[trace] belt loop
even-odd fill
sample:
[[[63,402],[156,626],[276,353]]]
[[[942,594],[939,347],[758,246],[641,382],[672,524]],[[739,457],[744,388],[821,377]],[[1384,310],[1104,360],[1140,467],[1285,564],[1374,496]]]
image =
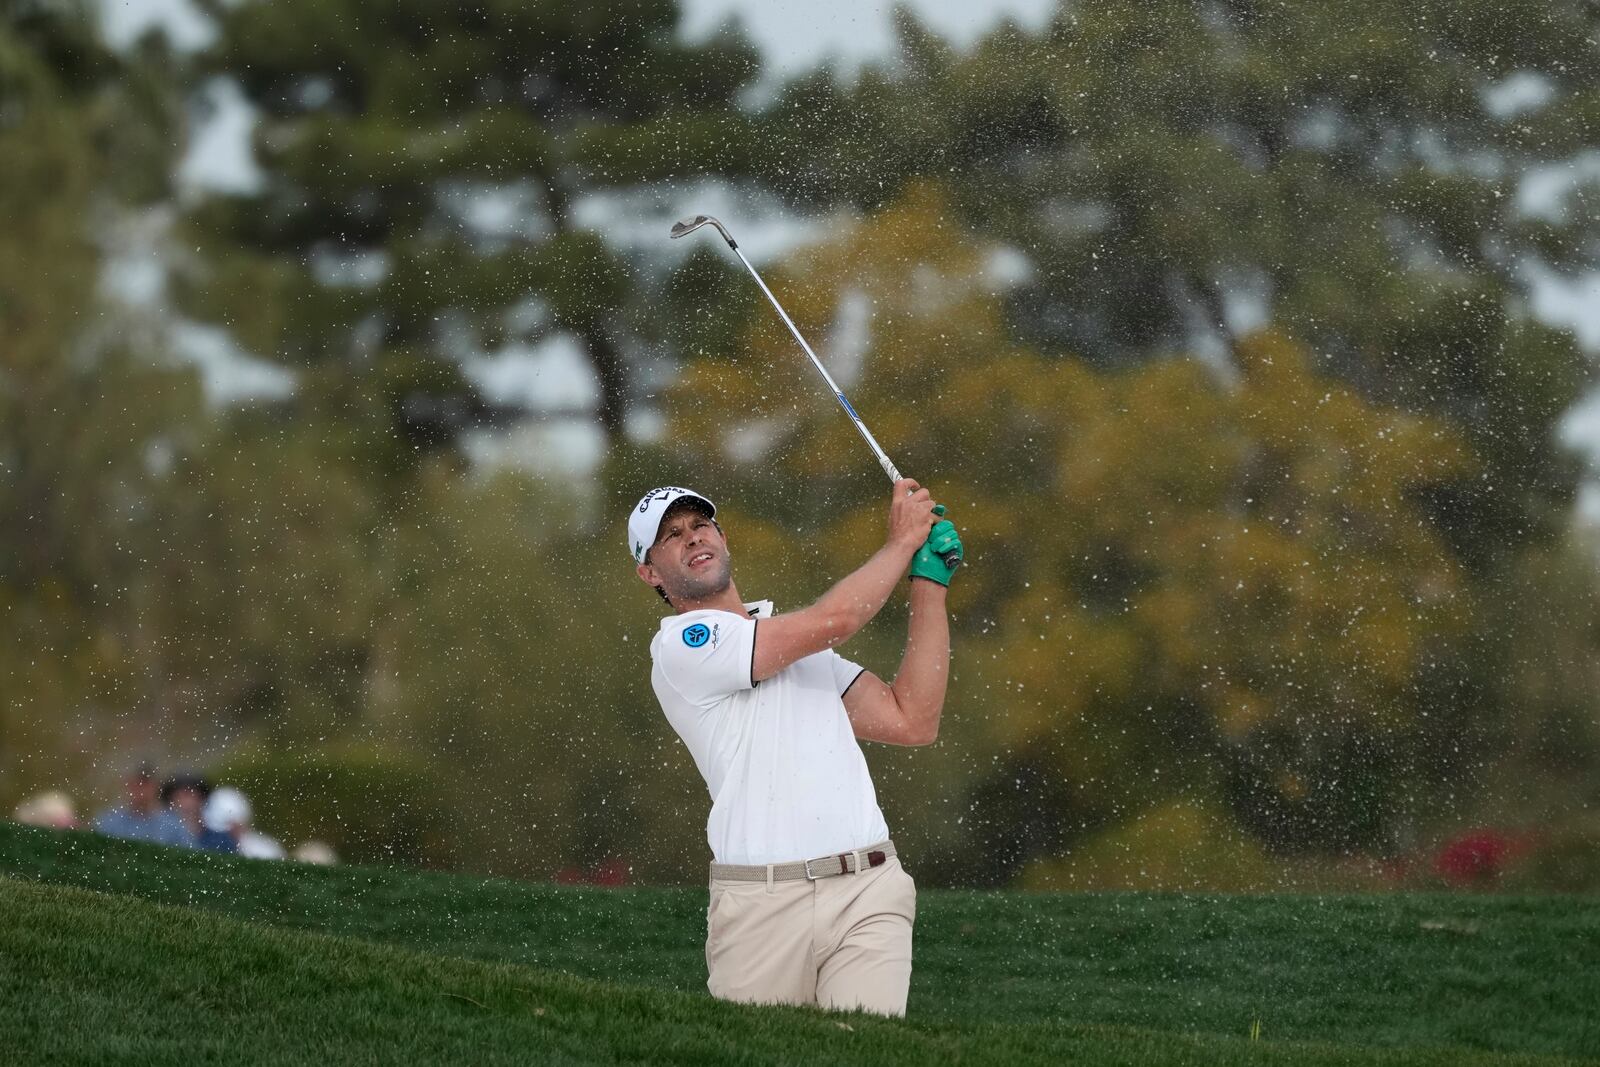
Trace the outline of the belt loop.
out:
[[[774,892],[774,865],[770,863],[766,865],[766,890],[769,895]]]
[[[863,865],[862,858],[863,852],[860,848],[853,850],[854,862],[854,873],[858,875],[862,873]]]

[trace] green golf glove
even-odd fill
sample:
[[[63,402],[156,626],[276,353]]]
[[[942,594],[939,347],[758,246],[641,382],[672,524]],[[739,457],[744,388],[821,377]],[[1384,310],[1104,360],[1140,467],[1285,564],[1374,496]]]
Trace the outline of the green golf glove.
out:
[[[924,578],[948,587],[952,575],[962,559],[963,549],[958,533],[953,523],[947,520],[941,520],[932,527],[926,541],[913,558],[910,569],[910,576]],[[935,505],[934,513],[942,516],[945,512],[944,505]]]

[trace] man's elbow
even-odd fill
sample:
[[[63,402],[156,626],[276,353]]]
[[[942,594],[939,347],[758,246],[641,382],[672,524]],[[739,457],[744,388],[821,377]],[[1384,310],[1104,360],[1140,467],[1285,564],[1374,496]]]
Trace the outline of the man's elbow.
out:
[[[905,744],[911,747],[921,747],[933,744],[937,740],[939,724],[936,714],[931,720],[913,721],[907,728]]]

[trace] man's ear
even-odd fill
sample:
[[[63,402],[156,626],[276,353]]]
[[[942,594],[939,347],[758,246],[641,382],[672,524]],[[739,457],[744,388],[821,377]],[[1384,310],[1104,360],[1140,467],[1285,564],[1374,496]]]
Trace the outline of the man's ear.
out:
[[[636,566],[636,573],[641,580],[653,587],[660,597],[671,607],[672,602],[651,565],[647,563],[641,563]]]

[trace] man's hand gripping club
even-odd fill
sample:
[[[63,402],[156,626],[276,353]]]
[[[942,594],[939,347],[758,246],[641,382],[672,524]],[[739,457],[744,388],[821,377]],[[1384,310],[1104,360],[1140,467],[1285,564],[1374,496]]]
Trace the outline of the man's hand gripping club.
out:
[[[954,523],[941,518],[930,530],[926,539],[913,558],[910,573],[912,578],[923,578],[948,587],[951,578],[964,557],[964,550]],[[937,516],[942,516],[946,513],[943,505],[935,505],[932,512]]]

